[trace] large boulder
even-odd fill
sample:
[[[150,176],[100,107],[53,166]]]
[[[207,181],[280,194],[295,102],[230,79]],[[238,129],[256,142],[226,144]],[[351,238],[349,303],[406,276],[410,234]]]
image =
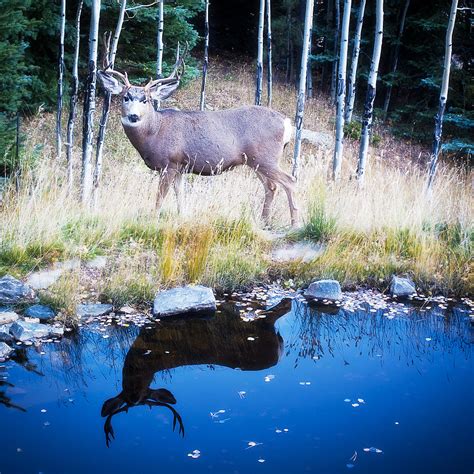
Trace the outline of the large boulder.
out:
[[[400,277],[393,275],[390,285],[390,292],[392,296],[398,296],[403,297],[410,296],[416,294],[416,289],[415,285],[411,279],[403,277]]]
[[[9,356],[12,351],[13,353],[13,349],[4,342],[0,342],[0,359],[4,359]]]
[[[160,317],[172,316],[184,313],[190,313],[212,311],[216,311],[216,301],[212,289],[199,285],[189,285],[185,286],[163,291],[158,293],[155,298],[153,308],[153,315]]]
[[[113,307],[111,304],[81,304],[76,306],[76,310],[77,316],[81,318],[92,317],[97,317],[106,315],[113,311]]]
[[[14,342],[14,340],[13,336],[9,333],[11,325],[7,323],[7,325],[0,326],[0,342],[4,342],[10,344]]]
[[[0,311],[0,330],[3,325],[10,324],[14,322],[19,318],[18,314],[12,311],[6,311],[4,312]]]
[[[343,295],[341,289],[339,282],[335,280],[320,280],[311,283],[305,291],[304,296],[311,299],[322,300],[334,301],[341,300]]]
[[[16,340],[21,341],[26,341],[40,338],[44,338],[52,336],[62,336],[64,332],[62,328],[59,328],[49,325],[24,321],[19,320],[12,325],[10,329],[10,333]]]
[[[48,306],[37,304],[26,309],[25,313],[24,313],[26,317],[39,319],[41,321],[47,321],[52,319],[55,317],[55,313],[53,309]]]
[[[33,289],[19,280],[9,275],[0,278],[0,305],[13,305],[34,300],[36,295]]]

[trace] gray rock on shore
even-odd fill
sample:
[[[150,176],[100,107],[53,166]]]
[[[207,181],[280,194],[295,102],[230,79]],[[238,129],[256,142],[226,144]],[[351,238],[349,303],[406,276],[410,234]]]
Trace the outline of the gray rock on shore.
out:
[[[10,355],[13,350],[11,347],[4,342],[0,342],[0,359],[4,359]]]
[[[48,306],[37,304],[28,308],[24,313],[26,317],[33,318],[37,318],[41,321],[47,321],[52,319],[55,317],[55,313],[53,309]]]
[[[97,317],[106,315],[113,311],[113,307],[111,304],[81,304],[76,306],[76,311],[78,318],[93,317]]]
[[[176,315],[191,312],[216,311],[216,301],[212,289],[199,285],[189,285],[159,292],[155,298],[153,308],[153,316],[163,317]]]
[[[416,289],[415,285],[411,279],[403,277],[400,277],[393,275],[390,285],[390,292],[392,296],[410,296],[416,294]]]
[[[19,318],[18,314],[12,311],[0,311],[0,328],[1,330],[1,326],[12,323],[19,319]]]
[[[311,283],[304,293],[305,297],[318,300],[323,300],[334,301],[341,300],[343,295],[341,289],[339,282],[335,280],[320,280]]]
[[[26,341],[34,339],[50,337],[51,336],[61,336],[64,334],[64,330],[60,328],[49,325],[24,321],[19,320],[12,325],[10,329],[10,334],[18,341]]]
[[[30,286],[25,284],[19,280],[9,275],[0,278],[0,305],[13,305],[26,302],[33,301],[36,296],[34,290]]]

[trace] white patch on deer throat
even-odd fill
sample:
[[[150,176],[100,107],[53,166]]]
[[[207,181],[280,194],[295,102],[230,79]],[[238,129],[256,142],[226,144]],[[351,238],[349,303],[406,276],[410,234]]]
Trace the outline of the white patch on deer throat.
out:
[[[293,133],[293,128],[292,123],[290,118],[285,118],[284,121],[284,131],[283,140],[284,144],[286,144],[291,140]]]

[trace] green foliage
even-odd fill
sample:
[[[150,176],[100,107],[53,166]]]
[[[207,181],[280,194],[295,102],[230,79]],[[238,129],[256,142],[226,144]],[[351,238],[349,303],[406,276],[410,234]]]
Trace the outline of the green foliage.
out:
[[[345,123],[344,128],[344,136],[352,140],[359,140],[361,136],[362,126],[361,122],[359,121],[352,121],[349,123]]]

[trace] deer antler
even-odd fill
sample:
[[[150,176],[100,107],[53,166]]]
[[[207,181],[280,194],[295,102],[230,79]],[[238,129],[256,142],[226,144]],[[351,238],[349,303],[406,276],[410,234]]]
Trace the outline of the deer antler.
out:
[[[128,76],[126,72],[122,73],[114,70],[111,66],[110,49],[110,45],[112,34],[109,30],[109,32],[106,31],[103,36],[103,50],[102,67],[103,71],[110,75],[114,75],[122,81],[127,89],[131,88],[132,86],[128,79]]]
[[[145,91],[149,91],[153,87],[159,84],[163,84],[172,83],[180,80],[185,71],[186,66],[185,63],[185,59],[187,55],[189,47],[188,41],[186,42],[186,46],[183,54],[178,56],[174,66],[171,74],[166,78],[161,78],[154,80],[150,80],[145,87]],[[178,47],[179,49],[179,42]]]

